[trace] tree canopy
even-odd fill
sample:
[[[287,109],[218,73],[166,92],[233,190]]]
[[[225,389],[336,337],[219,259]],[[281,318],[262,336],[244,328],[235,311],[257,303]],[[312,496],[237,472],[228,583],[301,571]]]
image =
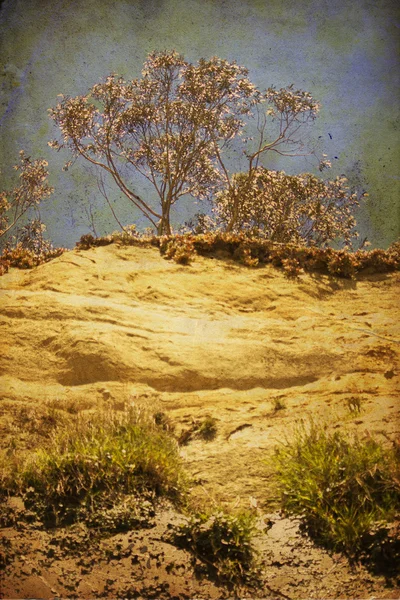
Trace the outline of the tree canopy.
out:
[[[282,172],[268,171],[259,163],[271,152],[290,157],[309,153],[303,138],[303,126],[318,117],[319,105],[308,92],[290,86],[278,90],[272,87],[260,92],[249,80],[246,68],[216,57],[191,64],[175,51],[152,52],[145,62],[141,78],[127,81],[114,73],[92,87],[86,95],[74,97],[62,96],[56,107],[50,109],[50,115],[61,130],[62,139],[50,141],[50,145],[58,150],[68,148],[72,155],[67,167],[78,157],[82,157],[110,176],[128,199],[147,219],[159,235],[171,234],[170,209],[184,196],[213,200],[219,224],[228,232],[243,228],[261,228],[263,234],[282,241],[302,241],[311,244],[324,244],[340,236],[348,244],[355,225],[353,211],[358,202],[356,196],[350,193],[343,178],[325,182],[313,175],[289,176]],[[233,144],[240,145],[247,166],[245,172],[237,173],[231,169],[227,151]],[[157,200],[145,199],[138,189],[138,173],[153,185]],[[330,165],[324,154],[319,166],[321,171]]]
[[[247,69],[218,58],[199,61],[197,65],[188,64],[177,52],[151,53],[144,66],[141,79],[128,82],[113,73],[102,83],[94,85],[86,95],[73,98],[63,96],[59,104],[49,112],[62,131],[62,141],[54,141],[50,144],[56,148],[69,147],[74,157],[80,156],[109,173],[121,190],[160,233],[171,233],[170,210],[181,196],[189,194],[198,198],[208,197],[220,182],[221,176],[217,162],[217,149],[226,146],[238,133],[244,124],[243,116],[249,113],[256,99],[256,90],[247,77]],[[135,177],[138,171],[154,186],[159,202],[156,206],[144,200],[135,189]]]
[[[271,88],[262,93],[250,82],[246,68],[216,57],[191,64],[175,51],[151,53],[145,62],[141,78],[129,82],[114,73],[91,88],[86,95],[74,97],[62,96],[57,106],[49,111],[61,131],[62,139],[49,142],[55,149],[68,148],[72,154],[72,159],[81,156],[109,174],[126,197],[141,211],[160,234],[171,233],[170,209],[182,196],[189,195],[201,199],[208,198],[224,187],[232,188],[232,174],[226,165],[225,154],[227,149],[243,132],[250,119],[257,118],[257,139],[250,151],[245,150],[250,170],[257,167],[261,155],[271,151],[284,155],[293,155],[302,151],[304,145],[298,132],[302,125],[316,117],[319,107],[309,93],[289,87],[279,90]],[[155,204],[144,199],[137,190],[136,173],[143,175],[154,187],[159,201]],[[267,119],[271,122],[271,130],[267,132]]]

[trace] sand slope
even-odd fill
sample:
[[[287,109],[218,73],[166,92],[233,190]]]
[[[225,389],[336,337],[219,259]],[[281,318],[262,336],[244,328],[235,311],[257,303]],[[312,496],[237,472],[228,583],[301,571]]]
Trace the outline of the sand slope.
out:
[[[293,282],[270,266],[252,270],[231,261],[197,257],[191,266],[181,266],[163,259],[156,248],[121,247],[115,245],[82,251],[72,251],[31,271],[12,270],[0,279],[0,316],[2,332],[0,359],[0,405],[4,419],[14,403],[33,404],[50,401],[63,405],[93,406],[100,403],[142,402],[167,412],[177,423],[178,431],[188,432],[189,443],[181,451],[191,473],[197,478],[199,494],[210,494],[223,502],[247,502],[250,496],[256,498],[261,508],[269,508],[269,483],[262,460],[284,436],[297,419],[308,416],[336,421],[338,425],[393,437],[399,432],[400,342],[400,274],[378,275],[355,281],[308,274]],[[208,414],[218,419],[218,435],[212,443],[189,438],[191,426]],[[297,575],[292,566],[290,578],[277,586],[290,597],[307,597],[308,587],[302,596],[289,595]],[[362,413],[353,415],[348,408],[353,397],[360,398]],[[376,581],[362,593],[381,589]],[[285,407],[275,411],[277,398]],[[359,581],[351,588],[354,598]]]
[[[58,384],[69,388],[102,382],[143,383],[158,391],[187,392],[225,388],[236,390],[292,388],[336,376],[374,371],[377,385],[383,384],[386,392],[391,393],[394,381],[387,382],[383,373],[395,366],[400,342],[398,275],[375,277],[375,281],[355,282],[318,276],[305,276],[298,282],[290,282],[273,267],[251,270],[232,263],[200,258],[188,268],[163,260],[156,249],[108,247],[69,253],[30,272],[14,271],[1,279],[1,317],[5,337],[0,366],[3,376],[20,381],[38,382],[45,387]]]

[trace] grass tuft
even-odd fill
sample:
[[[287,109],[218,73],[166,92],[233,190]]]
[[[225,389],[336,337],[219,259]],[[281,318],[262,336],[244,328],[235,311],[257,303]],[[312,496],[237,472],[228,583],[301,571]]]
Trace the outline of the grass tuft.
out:
[[[252,538],[256,528],[255,523],[255,515],[251,512],[240,512],[236,514],[230,514],[220,510],[212,512],[200,512],[193,515],[183,524],[172,528],[172,541],[179,547],[189,549],[205,568],[208,573],[222,583],[233,586],[245,583],[252,583],[257,577],[257,568],[256,553],[252,543]]]
[[[197,436],[207,441],[214,440],[217,435],[218,428],[217,423],[217,419],[210,416],[206,416],[202,423],[199,426],[197,432]]]
[[[283,410],[286,408],[286,402],[280,398],[274,398],[273,401],[273,411],[276,412]]]
[[[176,443],[168,433],[157,427],[153,420],[145,420],[132,409],[120,413],[113,411],[93,413],[85,416],[81,415],[55,430],[50,440],[28,457],[12,471],[2,472],[0,491],[4,494],[22,495],[27,506],[38,511],[43,519],[57,523],[74,521],[84,512],[97,504],[96,499],[112,498],[117,494],[152,494],[156,497],[163,496],[178,502],[184,493],[185,481]]]
[[[352,415],[361,413],[362,410],[363,398],[357,395],[358,396],[353,396],[349,397],[346,401],[348,410]]]
[[[337,431],[330,433],[325,427],[312,422],[308,428],[303,424],[297,428],[293,436],[276,451],[277,471],[283,507],[287,512],[301,517],[309,534],[328,547],[345,552],[348,556],[353,558],[371,550],[371,544],[375,544],[374,552],[376,553],[377,528],[382,532],[391,530],[390,524],[399,512],[400,498],[400,458],[396,452],[370,437],[361,439],[354,435],[352,439]],[[390,547],[398,552],[399,540]]]

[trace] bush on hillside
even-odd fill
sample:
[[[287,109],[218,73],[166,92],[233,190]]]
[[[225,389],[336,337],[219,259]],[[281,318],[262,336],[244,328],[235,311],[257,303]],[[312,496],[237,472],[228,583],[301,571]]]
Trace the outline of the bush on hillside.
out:
[[[232,514],[221,511],[209,511],[194,514],[183,524],[172,529],[172,541],[180,547],[188,549],[193,552],[194,556],[204,564],[207,572],[222,583],[234,586],[241,583],[252,583],[257,577],[257,569],[256,552],[253,545],[252,539],[256,529],[254,513],[248,512],[240,512],[236,514]]]
[[[5,248],[0,258],[0,276],[8,272],[9,268],[12,267],[20,269],[31,269],[39,265],[50,261],[62,255],[67,250],[64,248],[54,248],[37,253],[35,251],[24,248],[21,244],[17,244],[14,248]]]
[[[276,451],[275,460],[283,507],[286,512],[300,517],[309,535],[329,548],[343,551],[351,558],[365,556],[368,560],[372,557],[376,564],[385,557],[393,564],[400,565],[400,543],[399,528],[394,525],[400,519],[400,456],[396,450],[387,447],[370,437],[361,439],[357,436],[349,437],[337,431],[330,433],[326,427],[311,422],[309,426],[301,425]]]
[[[0,478],[1,484],[0,495],[14,494],[22,495],[28,508],[35,511],[48,523],[72,522],[81,518],[91,522],[96,521],[99,504],[117,518],[124,505],[120,495],[128,495],[135,504],[137,496],[147,499],[151,497],[164,496],[178,503],[185,492],[185,478],[179,457],[177,444],[170,434],[156,425],[153,419],[142,418],[136,411],[128,409],[122,412],[110,411],[96,413],[71,419],[55,429],[51,438],[44,441],[35,453],[20,463],[12,470],[3,469]],[[113,512],[115,506],[120,507]]]
[[[364,272],[372,273],[400,271],[400,243],[396,242],[386,250],[377,249],[369,251],[361,250],[354,252],[324,248],[308,247],[276,243],[244,232],[234,233],[209,232],[202,234],[184,234],[169,236],[139,235],[127,236],[122,232],[118,232],[100,239],[89,235],[83,236],[76,246],[81,249],[110,244],[114,242],[129,245],[158,247],[165,258],[172,259],[181,264],[190,264],[196,255],[215,256],[222,252],[226,256],[249,267],[256,267],[267,263],[280,268],[289,276],[297,276],[303,271],[324,273],[346,278],[352,278]]]
[[[343,177],[330,181],[324,181],[309,173],[298,175],[288,175],[281,171],[273,171],[260,167],[245,173],[234,174],[230,185],[224,190],[216,195],[214,212],[218,223],[223,229],[237,233],[246,231],[257,237],[261,237],[275,242],[300,246],[326,247],[330,242],[341,239],[347,247],[351,247],[352,240],[358,236],[355,229],[356,223],[354,212],[359,203],[358,195],[351,192],[347,185],[347,180]]]

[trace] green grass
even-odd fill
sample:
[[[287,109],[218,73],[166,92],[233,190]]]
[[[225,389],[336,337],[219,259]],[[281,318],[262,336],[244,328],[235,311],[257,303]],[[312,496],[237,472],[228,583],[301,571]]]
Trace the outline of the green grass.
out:
[[[173,528],[172,537],[174,543],[179,547],[189,549],[204,566],[206,571],[220,582],[234,587],[243,583],[251,583],[257,580],[257,566],[256,553],[252,543],[253,535],[256,529],[255,524],[255,516],[252,512],[244,511],[232,514],[220,510],[212,511],[208,510],[203,512],[196,512],[182,525]]]
[[[355,557],[366,551],[371,550],[377,538],[372,532],[377,530],[389,532],[387,524],[395,520],[400,511],[400,457],[394,450],[369,437],[361,439],[355,435],[351,437],[337,431],[330,433],[327,428],[311,422],[309,426],[301,425],[287,441],[276,451],[277,471],[282,504],[287,513],[301,516],[310,536],[331,548],[345,552],[349,557]]]
[[[23,438],[17,438],[16,448],[11,451],[5,450],[0,458],[0,501],[9,496],[19,496],[23,501],[23,507],[16,512],[4,501],[0,513],[0,525],[13,526],[18,522],[28,520],[36,526],[63,526],[81,522],[97,536],[154,526],[156,511],[156,498],[167,498],[188,515],[185,525],[172,529],[172,543],[188,550],[196,557],[198,574],[211,575],[223,584],[234,586],[254,582],[257,576],[255,552],[251,541],[255,528],[255,514],[247,512],[233,514],[218,510],[198,507],[188,493],[188,480],[179,456],[178,444],[173,435],[173,424],[164,412],[152,413],[145,408],[129,408],[122,411],[112,410],[81,413],[60,411],[51,403],[35,419],[32,412],[24,409],[17,412],[11,427],[22,434],[31,426],[33,448],[27,448]],[[207,416],[195,429],[197,435],[208,440],[216,436],[216,419]]]
[[[113,411],[93,413],[89,416],[80,416],[55,429],[50,439],[21,463],[15,462],[13,469],[7,472],[3,466],[0,478],[1,494],[23,495],[28,507],[34,507],[45,517],[58,523],[68,520],[75,520],[82,511],[98,504],[97,500],[105,501],[121,494],[139,494],[167,497],[175,502],[179,501],[185,490],[185,478],[178,453],[177,445],[170,435],[159,427],[150,419],[144,419],[132,410],[121,412]]]

